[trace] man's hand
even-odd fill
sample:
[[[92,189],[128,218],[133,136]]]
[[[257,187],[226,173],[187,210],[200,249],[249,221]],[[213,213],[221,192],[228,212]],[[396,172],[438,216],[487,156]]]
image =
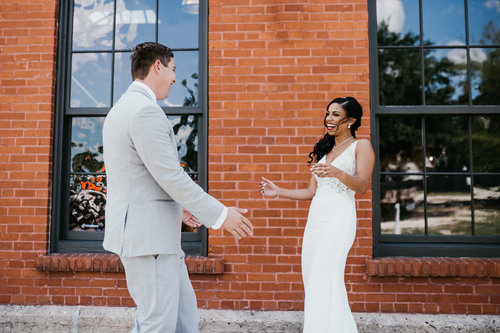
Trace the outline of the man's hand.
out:
[[[228,210],[227,216],[222,225],[221,228],[228,231],[238,238],[244,237],[248,235],[253,235],[253,226],[251,222],[245,217],[241,214],[247,213],[249,211],[246,209],[242,209],[235,207],[229,207]]]
[[[187,225],[193,228],[196,228],[201,226],[202,224],[197,218],[187,211],[183,209],[183,211],[182,222]]]

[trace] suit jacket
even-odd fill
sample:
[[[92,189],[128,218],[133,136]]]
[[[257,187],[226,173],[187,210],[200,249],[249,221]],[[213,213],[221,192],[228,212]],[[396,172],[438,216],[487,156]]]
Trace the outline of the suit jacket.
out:
[[[205,192],[186,174],[180,165],[174,133],[170,122],[161,108],[142,86],[131,85],[126,92],[111,109],[104,122],[103,131],[104,160],[107,174],[107,198],[105,214],[106,224],[103,246],[106,250],[128,257],[163,253],[168,254],[178,253],[180,248],[182,206],[208,227],[213,225],[224,209],[223,205]]]

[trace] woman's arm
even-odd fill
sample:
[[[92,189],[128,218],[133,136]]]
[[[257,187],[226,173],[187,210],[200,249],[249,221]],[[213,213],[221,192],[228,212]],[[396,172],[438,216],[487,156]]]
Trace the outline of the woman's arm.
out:
[[[291,199],[302,200],[310,200],[314,196],[316,189],[317,184],[313,175],[308,187],[303,189],[294,189],[296,190],[281,188],[279,187],[267,179],[263,178],[259,185],[260,193],[264,196],[278,198],[278,197]]]
[[[335,177],[338,179],[348,187],[358,193],[363,194],[365,193],[369,186],[374,164],[374,152],[370,142],[366,139],[362,139],[357,144],[355,153],[356,155],[357,167],[356,176],[352,176],[331,165],[323,164],[317,164],[313,166],[313,173],[320,177]]]

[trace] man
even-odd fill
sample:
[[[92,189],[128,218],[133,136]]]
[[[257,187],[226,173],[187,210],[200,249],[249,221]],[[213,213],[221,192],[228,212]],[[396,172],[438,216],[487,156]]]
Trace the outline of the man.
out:
[[[134,81],[110,111],[105,120],[103,130],[104,158],[107,174],[106,226],[103,248],[119,255],[125,269],[128,289],[137,306],[134,332],[184,332],[189,333],[198,331],[197,303],[184,260],[184,253],[180,250],[182,206],[207,227],[226,229],[238,238],[252,234],[252,224],[242,215],[246,210],[225,207],[218,201],[206,193],[185,173],[180,165],[174,133],[171,124],[156,101],[168,97],[171,85],[176,81],[173,53],[169,48],[157,43],[148,42],[137,45],[131,58],[131,72]]]

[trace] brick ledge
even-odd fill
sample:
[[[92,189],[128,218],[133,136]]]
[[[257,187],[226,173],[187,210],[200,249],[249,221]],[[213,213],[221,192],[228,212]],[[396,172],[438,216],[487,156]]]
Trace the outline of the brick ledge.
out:
[[[366,261],[366,272],[368,276],[396,276],[419,277],[481,277],[500,278],[500,258],[462,258],[440,257],[385,257],[383,258],[368,258]]]
[[[84,254],[76,254],[70,253],[68,254],[61,254],[39,255],[36,259],[36,268],[41,271],[56,272],[124,272],[123,266],[117,254],[98,254],[94,253]],[[190,274],[207,274],[214,275],[223,274],[224,266],[224,261],[222,257],[191,257],[187,256],[185,260]]]

